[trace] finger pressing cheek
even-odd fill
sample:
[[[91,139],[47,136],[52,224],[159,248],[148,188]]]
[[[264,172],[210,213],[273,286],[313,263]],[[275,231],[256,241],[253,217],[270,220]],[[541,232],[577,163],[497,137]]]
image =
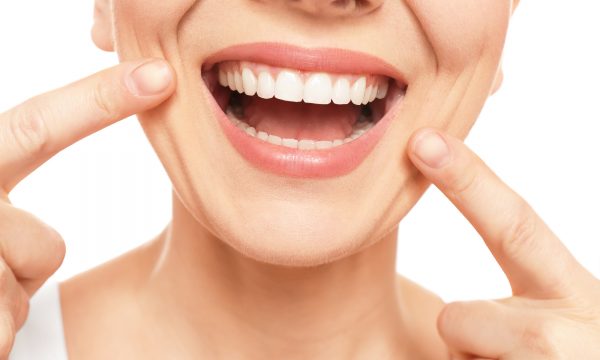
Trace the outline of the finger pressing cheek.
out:
[[[511,284],[514,294],[537,298],[555,298],[565,296],[585,288],[589,276],[550,229],[525,200],[507,185],[471,150],[461,140],[429,128],[417,131],[410,140],[408,150],[410,159],[423,175],[442,191],[479,233],[507,276]]]

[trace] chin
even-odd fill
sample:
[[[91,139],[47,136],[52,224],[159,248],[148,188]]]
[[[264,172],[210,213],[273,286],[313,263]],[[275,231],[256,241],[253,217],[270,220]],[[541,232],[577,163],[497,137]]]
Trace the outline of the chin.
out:
[[[287,214],[281,214],[277,216],[270,217],[268,223],[264,220],[246,221],[242,224],[232,224],[228,227],[229,231],[220,238],[223,241],[243,255],[257,261],[274,265],[293,267],[313,267],[333,262],[352,255],[371,245],[371,238],[366,230],[354,227],[349,224],[345,224],[334,217],[324,219],[307,216],[299,217]]]
[[[349,218],[343,215],[343,210],[332,206],[323,206],[323,202],[317,206],[292,206],[282,203],[275,205],[264,205],[232,214],[228,208],[221,208],[226,215],[211,214],[221,219],[208,219],[212,232],[217,240],[227,244],[237,252],[251,259],[267,264],[293,267],[311,267],[330,263],[352,255],[366,248],[374,242],[372,232],[377,226],[366,221],[362,222],[343,220]]]

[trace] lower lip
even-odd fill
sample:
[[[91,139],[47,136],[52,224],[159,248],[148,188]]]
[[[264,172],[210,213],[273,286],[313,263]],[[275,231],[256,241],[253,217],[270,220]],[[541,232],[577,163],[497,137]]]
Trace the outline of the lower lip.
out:
[[[296,178],[330,178],[342,176],[351,172],[361,164],[380,140],[389,126],[396,112],[401,99],[397,100],[393,107],[367,132],[352,141],[330,149],[314,150],[306,150],[294,149],[269,143],[247,134],[234,125],[213,98],[212,106],[220,125],[229,141],[242,157],[257,168],[277,175]]]

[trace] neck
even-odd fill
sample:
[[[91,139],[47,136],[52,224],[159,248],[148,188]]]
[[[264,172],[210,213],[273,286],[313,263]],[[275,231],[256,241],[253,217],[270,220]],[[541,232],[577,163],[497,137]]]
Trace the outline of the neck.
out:
[[[369,358],[380,358],[391,353],[398,344],[400,318],[398,305],[395,266],[397,229],[375,244],[361,252],[329,264],[312,267],[282,267],[259,262],[242,255],[211,234],[194,219],[174,196],[173,222],[155,243],[157,254],[149,284],[149,292],[159,291],[160,295],[149,297],[160,302],[161,323],[174,328],[172,332],[178,334],[178,340],[189,351],[196,347],[199,353],[239,358],[238,354],[247,354],[247,358],[361,358],[360,354],[369,354]],[[181,327],[192,330],[189,339],[181,338]]]

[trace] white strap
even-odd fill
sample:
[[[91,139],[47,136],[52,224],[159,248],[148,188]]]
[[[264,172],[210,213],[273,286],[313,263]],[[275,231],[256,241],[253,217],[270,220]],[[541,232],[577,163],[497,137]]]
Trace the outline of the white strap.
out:
[[[24,325],[17,334],[13,348],[9,360],[67,360],[67,354],[64,336],[61,307],[60,306],[59,282],[45,283],[44,286],[36,292],[30,301],[30,308],[28,317]]]

